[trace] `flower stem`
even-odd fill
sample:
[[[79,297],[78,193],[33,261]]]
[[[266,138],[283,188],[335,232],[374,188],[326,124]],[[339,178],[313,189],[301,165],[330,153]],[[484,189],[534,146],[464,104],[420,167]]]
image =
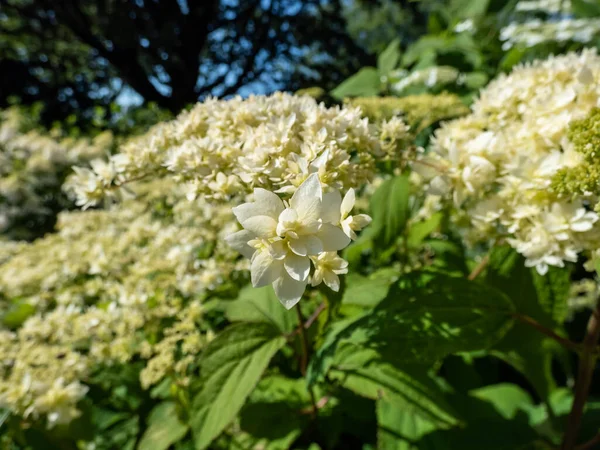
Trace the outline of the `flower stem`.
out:
[[[482,259],[472,271],[468,276],[468,280],[472,281],[472,280],[476,279],[485,268],[489,262],[489,253],[482,258]]]
[[[600,305],[599,303],[590,317],[587,327],[587,332],[582,344],[582,349],[579,363],[577,380],[575,386],[575,395],[562,445],[560,450],[573,450],[575,448],[583,414],[591,383],[596,362],[598,356],[595,350],[597,344],[600,337]]]
[[[561,336],[555,332],[551,329],[546,327],[538,322],[534,319],[526,315],[518,313],[511,313],[511,318],[512,317],[520,322],[533,328],[545,335],[554,340],[566,348],[575,352],[580,353],[583,351],[583,345],[574,342]]]
[[[302,348],[301,361],[300,369],[303,376],[306,376],[308,361],[308,351],[309,347],[307,331],[305,327],[305,323],[303,315],[301,311],[299,303],[295,305],[299,323],[299,328],[301,336],[301,344]],[[311,416],[316,420],[318,408],[316,402],[315,396],[313,390],[309,385],[308,390],[312,407]]]

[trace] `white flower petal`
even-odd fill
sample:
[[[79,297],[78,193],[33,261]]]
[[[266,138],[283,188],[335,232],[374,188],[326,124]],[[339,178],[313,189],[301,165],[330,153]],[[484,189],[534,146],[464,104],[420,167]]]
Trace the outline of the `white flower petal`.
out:
[[[268,251],[257,251],[252,259],[251,266],[251,279],[253,287],[261,287],[272,283],[281,276],[283,263],[280,261],[273,259]]]
[[[323,282],[331,289],[336,292],[340,291],[339,290],[340,284],[340,280],[338,276],[334,273],[330,271],[325,271],[323,275]]]
[[[226,237],[225,240],[231,247],[240,253],[247,258],[251,258],[256,249],[249,246],[248,243],[251,240],[255,238],[255,236],[252,232],[245,230],[241,230]]]
[[[301,256],[305,256],[309,253],[304,243],[304,239],[290,239],[288,243],[289,247],[292,251],[294,253],[297,255]]]
[[[323,251],[336,251],[341,250],[347,246],[350,242],[350,238],[339,228],[333,225],[329,224],[323,224],[317,235],[323,244]]]
[[[262,214],[267,215],[275,219],[277,219],[279,215],[284,209],[284,205],[281,199],[275,194],[267,190],[260,188],[256,188],[254,191],[255,203],[263,210]]]
[[[270,238],[276,236],[276,230],[277,224],[276,220],[269,216],[254,216],[247,219],[241,222],[242,226],[247,230],[253,233],[258,237],[265,238]]]
[[[299,256],[291,252],[290,251],[284,260],[284,266],[286,270],[290,277],[297,281],[305,281],[308,277],[310,269],[310,259],[306,256]]]
[[[293,279],[284,271],[281,277],[276,280],[273,284],[273,287],[278,298],[285,308],[289,310],[299,302],[305,290],[308,281],[297,281]]]
[[[307,254],[312,256],[317,255],[323,251],[323,244],[321,240],[317,237],[312,235],[307,235],[301,237],[303,245],[307,248]]]
[[[272,243],[269,248],[270,253],[273,258],[273,259],[280,260],[284,259],[288,252],[288,248],[285,244],[285,240],[280,240]]]
[[[341,217],[344,218],[348,216],[354,206],[355,202],[355,194],[354,189],[350,189],[346,194],[341,204]]]
[[[300,186],[293,195],[290,201],[290,206],[297,211],[299,220],[302,222],[318,221],[321,217],[322,205],[322,190],[320,181],[317,174],[311,174]]]
[[[358,231],[369,225],[372,221],[371,217],[365,214],[359,214],[354,216],[353,215],[352,223],[353,229]]]
[[[330,223],[335,225],[339,224],[341,218],[340,216],[340,212],[342,200],[341,195],[336,189],[332,191],[324,194],[322,202],[322,221],[326,223]]]

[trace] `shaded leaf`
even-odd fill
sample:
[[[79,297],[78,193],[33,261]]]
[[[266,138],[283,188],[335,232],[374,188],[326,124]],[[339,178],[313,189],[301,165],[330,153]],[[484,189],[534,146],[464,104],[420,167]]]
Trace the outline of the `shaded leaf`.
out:
[[[360,395],[374,400],[382,399],[398,407],[403,408],[406,412],[423,418],[439,427],[447,428],[459,424],[460,420],[454,410],[446,401],[442,390],[427,374],[427,368],[419,366],[407,366],[400,369],[377,360],[370,360],[369,352],[348,352],[343,355],[338,355],[330,371],[331,378],[336,379],[345,387]]]
[[[334,328],[311,362],[311,370],[315,373],[324,374],[342,352],[371,351],[372,357],[399,367],[414,363],[431,363],[453,353],[474,351],[489,348],[504,336],[513,323],[510,314],[513,310],[512,302],[499,290],[479,283],[434,273],[424,273],[411,279],[405,277],[395,284],[386,298],[373,310]]]
[[[302,409],[311,406],[305,381],[301,379],[291,379],[280,376],[270,376],[262,380],[249,398],[248,404],[244,406],[241,413],[240,424],[241,429],[251,435],[261,443],[261,448],[272,450],[281,449],[287,449],[300,434],[309,421],[309,416],[298,414]]]
[[[148,427],[145,431],[138,445],[138,450],[165,450],[185,436],[188,430],[188,425],[181,422],[177,414],[177,405],[173,402],[163,402],[156,406],[151,412],[148,419]]]

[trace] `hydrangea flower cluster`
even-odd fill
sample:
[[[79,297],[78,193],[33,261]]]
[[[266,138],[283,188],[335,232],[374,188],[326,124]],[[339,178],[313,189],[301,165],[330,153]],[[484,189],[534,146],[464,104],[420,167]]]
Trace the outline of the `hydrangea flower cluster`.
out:
[[[456,206],[463,213],[472,241],[504,238],[526,258],[526,265],[535,267],[543,275],[550,266],[562,267],[565,261],[576,261],[578,253],[597,248],[599,243],[598,214],[589,210],[589,196],[576,195],[569,199],[559,198],[551,188],[553,178],[559,170],[581,164],[584,156],[575,150],[568,138],[569,123],[585,117],[600,102],[600,57],[591,49],[578,54],[571,53],[517,68],[491,82],[475,103],[469,116],[446,123],[436,134],[431,152],[414,165],[415,170],[430,180],[429,185],[431,194],[451,195]]]
[[[251,260],[251,280],[254,288],[271,284],[282,304],[290,310],[301,298],[310,279],[311,285],[316,286],[322,282],[335,291],[339,290],[339,274],[347,273],[347,262],[337,255],[337,251],[341,250],[357,237],[354,233],[370,223],[370,218],[363,214],[355,216],[349,215],[355,201],[354,190],[349,190],[343,200],[338,190],[332,190],[324,194],[318,174],[311,174],[295,192],[288,203],[283,201],[275,194],[262,188],[254,189],[254,201],[235,207],[233,212],[244,229],[231,235],[227,239],[230,245]],[[315,271],[310,278],[311,261]]]
[[[66,208],[70,203],[61,192],[61,185],[72,164],[82,164],[103,156],[113,144],[114,139],[110,132],[105,132],[92,139],[84,139],[62,138],[30,128],[19,109],[11,108],[0,112],[0,231],[14,238],[27,239],[32,238],[30,231],[20,225],[33,221],[37,227],[53,218],[55,208]]]
[[[169,174],[187,185],[188,198],[194,198],[201,194],[217,200],[248,193],[255,187],[291,193],[312,173],[319,173],[322,184],[335,189],[345,189],[366,183],[375,173],[375,156],[381,151],[375,127],[362,117],[360,109],[347,107],[328,107],[307,96],[299,97],[283,93],[277,93],[270,96],[252,96],[247,99],[235,98],[228,101],[209,99],[180,114],[175,120],[156,125],[144,136],[129,141],[106,163],[96,165],[90,169],[79,169],[71,184],[80,205],[89,206],[99,203],[103,195],[132,180]]]
[[[108,210],[60,213],[57,232],[30,243],[0,242],[0,297],[7,300],[0,305],[0,310],[19,307],[23,315],[32,314],[12,332],[3,332],[0,341],[0,407],[7,408],[28,420],[45,420],[48,426],[67,423],[80,415],[76,405],[86,393],[89,375],[95,369],[116,364],[125,364],[135,357],[148,362],[139,376],[144,387],[149,387],[169,376],[178,383],[187,383],[191,365],[212,335],[197,324],[202,322],[202,301],[225,289],[232,293],[243,283],[248,264],[224,242],[224,237],[238,228],[228,205],[212,205],[200,200],[189,202],[172,181],[157,180],[130,186],[135,196]],[[157,341],[153,330],[163,330]]]

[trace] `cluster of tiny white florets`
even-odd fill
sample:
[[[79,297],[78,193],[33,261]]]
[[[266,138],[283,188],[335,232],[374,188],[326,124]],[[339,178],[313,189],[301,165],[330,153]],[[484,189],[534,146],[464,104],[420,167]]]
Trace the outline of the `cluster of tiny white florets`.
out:
[[[577,18],[573,17],[572,5],[570,0],[545,0],[541,1],[520,1],[516,6],[517,16],[525,15],[525,20],[516,20],[500,30],[500,39],[504,41],[503,49],[507,50],[517,45],[528,48],[539,44],[551,42],[570,42],[589,43],[600,34],[600,18]]]
[[[393,133],[407,134],[406,126],[398,119],[387,122],[381,130],[362,118],[358,108],[326,108],[309,98],[280,94],[227,101],[208,100],[174,121],[156,126],[148,135],[123,145],[122,152],[105,161],[92,160],[90,169],[77,168],[67,187],[83,208],[96,204],[102,196],[127,183],[127,196],[107,210],[60,213],[57,232],[29,244],[0,244],[8,250],[0,259],[0,296],[16,307],[23,322],[12,325],[16,330],[0,345],[0,405],[31,420],[46,420],[49,425],[68,422],[78,415],[77,403],[85,394],[92,369],[112,364],[125,364],[135,357],[148,361],[139,378],[144,388],[169,377],[176,384],[187,385],[197,355],[212,336],[209,325],[203,325],[203,301],[220,294],[232,295],[247,279],[244,272],[250,267],[252,285],[259,286],[272,283],[282,303],[288,308],[298,302],[309,282],[314,286],[323,282],[332,289],[339,290],[339,275],[347,272],[347,263],[337,255],[371,219],[367,215],[349,215],[355,201],[354,187],[360,187],[375,173],[374,153],[386,158],[399,149]],[[67,354],[74,368],[62,372],[63,356]],[[241,204],[255,189],[250,203]],[[251,258],[250,265],[236,250]],[[348,190],[343,200],[338,188]],[[240,232],[234,214],[243,228]]]
[[[289,310],[300,300],[309,281],[313,287],[323,282],[334,291],[338,291],[340,282],[338,275],[347,273],[348,263],[337,255],[337,251],[342,250],[357,236],[355,232],[369,224],[371,219],[363,214],[353,216],[349,214],[355,203],[355,192],[351,188],[343,199],[338,191],[333,189],[324,193],[318,174],[312,174],[303,182],[288,202],[284,202],[275,193],[257,187],[254,192],[254,201],[233,208],[233,212],[244,229],[231,235],[227,239],[230,245],[251,260],[251,280],[254,287],[272,284],[276,294],[284,306]],[[311,276],[311,261],[314,269]]]
[[[85,207],[97,204],[103,196],[133,179],[172,174],[179,182],[185,182],[189,199],[201,195],[223,200],[251,192],[256,187],[290,194],[312,173],[318,173],[323,184],[334,189],[345,189],[366,183],[375,173],[375,156],[381,151],[375,127],[362,117],[360,109],[347,107],[327,107],[308,96],[300,97],[282,93],[277,93],[270,96],[252,96],[247,99],[236,98],[228,101],[209,99],[182,113],[174,121],[158,124],[143,136],[129,141],[121,147],[120,152],[103,163],[98,162],[90,169],[79,168],[70,185],[76,196],[78,204]]]
[[[211,205],[200,199],[189,202],[172,181],[159,180],[130,188],[136,197],[124,201],[111,210],[60,213],[57,232],[30,243],[0,242],[0,298],[6,299],[0,308],[16,308],[26,319],[13,333],[6,332],[0,343],[0,407],[7,408],[29,420],[45,420],[49,426],[70,421],[79,415],[77,404],[87,391],[87,378],[92,370],[114,364],[126,364],[134,357],[142,357],[147,363],[140,376],[143,387],[149,387],[169,376],[177,383],[187,383],[190,365],[211,336],[196,325],[202,320],[202,301],[223,289],[236,289],[245,279],[243,272],[249,267],[224,241],[225,236],[238,229],[228,205]],[[156,341],[155,330],[162,330]]]
[[[49,216],[52,212],[48,207],[48,203],[60,203],[61,192],[60,188],[68,171],[73,164],[81,164],[104,156],[113,143],[113,136],[110,132],[103,133],[92,139],[83,138],[79,139],[63,138],[33,129],[28,129],[22,114],[17,108],[11,108],[0,112],[0,232],[10,229],[18,222],[30,217]],[[30,237],[22,234],[14,233],[21,237]]]
[[[512,73],[500,76],[487,87],[473,106],[471,115],[447,123],[436,133],[431,152],[414,165],[415,170],[429,179],[430,190],[433,194],[451,195],[457,208],[464,214],[472,241],[505,238],[515,249],[526,257],[526,265],[535,266],[542,275],[551,266],[563,266],[565,261],[575,261],[579,252],[596,249],[600,243],[597,227],[598,215],[588,209],[589,197],[579,196],[560,200],[550,189],[552,178],[559,169],[578,165],[583,157],[567,138],[568,125],[574,120],[585,118],[600,101],[600,57],[589,49],[580,54],[572,53],[516,68]]]

